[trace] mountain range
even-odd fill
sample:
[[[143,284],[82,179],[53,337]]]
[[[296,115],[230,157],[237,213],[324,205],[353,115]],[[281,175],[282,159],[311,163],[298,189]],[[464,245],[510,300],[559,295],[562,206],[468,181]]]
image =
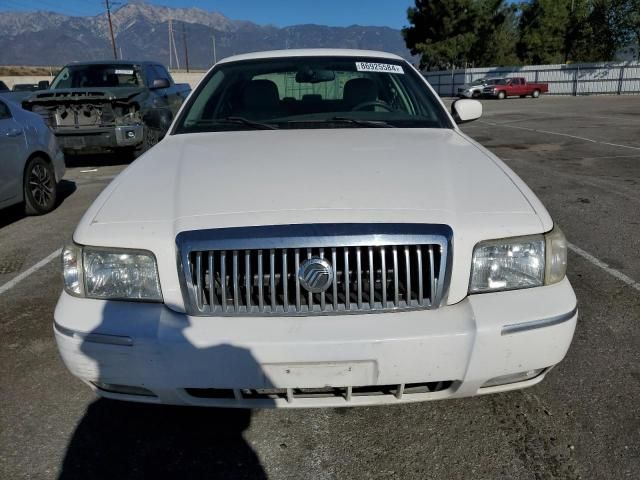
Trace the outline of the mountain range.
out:
[[[123,58],[142,60],[154,60],[169,64],[169,25],[172,21],[176,46],[181,68],[185,67],[184,37],[188,48],[189,63],[192,68],[206,68],[214,62],[214,38],[218,60],[234,54],[262,50],[323,47],[330,48],[357,48],[388,51],[411,60],[400,31],[387,27],[365,26],[333,27],[313,24],[289,26],[281,28],[270,25],[261,25],[248,21],[230,19],[219,13],[195,8],[172,8],[135,1],[125,4],[111,13],[119,56],[121,49]],[[51,12],[38,11],[34,12],[0,12],[0,65],[62,65],[70,62],[113,58],[106,13],[88,17],[69,16]]]

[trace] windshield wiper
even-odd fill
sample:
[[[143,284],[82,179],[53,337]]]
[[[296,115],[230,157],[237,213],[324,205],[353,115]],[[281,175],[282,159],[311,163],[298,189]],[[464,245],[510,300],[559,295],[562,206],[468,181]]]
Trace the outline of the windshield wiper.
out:
[[[354,125],[359,127],[388,128],[396,128],[395,126],[383,121],[365,120],[361,120],[345,117],[336,116],[331,118],[322,119],[292,120],[281,122],[277,122],[284,125],[291,124],[341,124],[339,123]]]
[[[218,121],[222,122],[226,122],[240,124],[252,127],[257,129],[270,130],[275,130],[279,128],[275,126],[265,123],[258,122],[247,119],[243,117],[235,116],[230,116]]]
[[[362,120],[346,117],[337,116],[330,119],[330,121],[337,122],[348,123],[364,127],[385,128],[396,128],[395,126],[384,121],[372,120]]]

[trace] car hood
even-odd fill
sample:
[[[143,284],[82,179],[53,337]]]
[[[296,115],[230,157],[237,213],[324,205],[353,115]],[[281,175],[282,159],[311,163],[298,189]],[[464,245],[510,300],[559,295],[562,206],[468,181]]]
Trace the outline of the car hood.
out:
[[[137,87],[124,87],[84,88],[72,88],[38,91],[23,100],[23,105],[38,104],[65,103],[71,101],[84,101],[88,100],[95,101],[100,101],[127,100],[145,91],[145,87]]]
[[[538,233],[550,228],[548,215],[535,196],[508,167],[458,131],[451,129],[381,129],[348,128],[328,130],[295,130],[184,134],[169,136],[133,163],[107,187],[86,213],[74,234],[74,240],[79,244],[143,249],[153,251],[158,259],[165,301],[179,310],[182,302],[176,268],[176,235],[182,231],[246,226],[315,223],[428,223],[449,225],[454,233],[453,269],[459,272],[452,281],[449,302],[464,298],[468,284],[468,270],[474,245],[480,240]]]
[[[498,164],[476,145],[452,129],[336,129],[332,130],[292,130],[186,134],[170,136],[137,161],[116,180],[115,190],[96,213],[91,223],[162,221],[176,222],[196,217],[202,220],[203,226],[213,228],[229,222],[229,218],[278,212],[307,212],[332,210],[353,212],[355,222],[358,211],[385,211],[394,210],[447,212],[452,215],[479,213],[533,213],[532,207],[525,196]]]

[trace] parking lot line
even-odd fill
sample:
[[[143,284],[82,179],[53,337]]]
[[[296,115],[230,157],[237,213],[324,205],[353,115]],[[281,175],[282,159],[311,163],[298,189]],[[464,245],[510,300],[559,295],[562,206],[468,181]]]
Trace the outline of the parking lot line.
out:
[[[640,292],[640,282],[636,282],[635,280],[621,272],[611,267],[602,261],[580,248],[568,242],[568,248],[594,265],[602,269],[612,276]]]
[[[48,256],[37,263],[28,269],[18,275],[11,280],[1,286],[0,287],[0,295],[8,291],[15,286],[20,282],[46,265],[56,258],[61,254],[62,249],[60,248],[53,252]]]
[[[492,126],[510,128],[552,135],[561,136],[567,137],[584,141],[594,143],[622,148],[631,149],[640,151],[640,147],[605,142],[574,135],[559,132],[555,132],[546,130],[542,130],[531,128],[484,121],[478,122],[481,123]]]

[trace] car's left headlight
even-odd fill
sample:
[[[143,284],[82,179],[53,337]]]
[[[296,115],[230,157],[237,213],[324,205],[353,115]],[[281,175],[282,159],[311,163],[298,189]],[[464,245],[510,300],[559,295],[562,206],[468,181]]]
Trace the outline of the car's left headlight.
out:
[[[137,250],[104,248],[94,247],[82,247],[75,244],[64,248],[62,255],[64,286],[68,293],[75,296],[98,299],[117,300],[130,300],[159,302],[163,301],[160,285],[156,260],[152,252]]]
[[[527,288],[558,283],[564,278],[566,273],[567,245],[566,239],[560,229],[556,227],[550,233],[523,237],[517,237],[481,242],[474,248],[469,289],[469,293],[478,293]]]

